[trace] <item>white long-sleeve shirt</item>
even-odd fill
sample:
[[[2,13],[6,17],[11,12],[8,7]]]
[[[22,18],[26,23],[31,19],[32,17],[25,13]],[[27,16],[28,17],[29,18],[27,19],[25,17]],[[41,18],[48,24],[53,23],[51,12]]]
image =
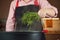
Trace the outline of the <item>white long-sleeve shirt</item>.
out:
[[[16,4],[17,0],[13,0],[11,3],[9,11],[9,13],[6,24],[6,31],[14,31],[14,27],[15,21],[14,14],[16,6]],[[47,0],[37,0],[40,7],[43,8],[53,8],[55,11],[55,13],[58,13],[57,8],[56,8],[50,4]],[[22,0],[20,2],[19,0],[18,6],[24,6],[32,4],[34,4],[34,0],[31,1],[27,3]]]

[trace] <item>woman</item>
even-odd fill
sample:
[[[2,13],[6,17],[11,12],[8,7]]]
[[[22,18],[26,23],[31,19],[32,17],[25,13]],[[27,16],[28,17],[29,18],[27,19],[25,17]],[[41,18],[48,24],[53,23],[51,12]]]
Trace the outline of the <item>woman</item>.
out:
[[[56,16],[58,13],[57,8],[53,6],[46,0],[13,0],[11,3],[8,17],[6,25],[6,30],[7,32],[14,31],[22,31],[22,29],[26,30],[28,29],[25,29],[22,23],[21,24],[21,20],[19,23],[18,19],[19,21],[19,17],[20,19],[24,13],[28,11],[31,12],[33,11],[38,13],[38,14],[41,18],[50,17],[58,17]],[[36,28],[39,29],[39,28],[42,29],[42,25],[40,25],[41,27]],[[17,25],[15,30],[15,25],[17,21]],[[34,29],[31,31],[35,30],[36,31],[33,27],[32,29]],[[52,15],[50,15],[51,13]],[[53,13],[54,14],[52,14],[52,13]],[[41,29],[41,31],[42,31],[42,30]]]
[[[6,32],[10,32],[13,31],[11,32],[15,31],[16,33],[16,31],[20,32],[24,30],[24,32],[28,32],[27,31],[29,32],[27,27],[25,26],[27,25],[23,25],[21,22],[21,19],[19,22],[19,18],[20,20],[24,13],[28,12],[26,11],[33,12],[37,12],[40,17],[43,18],[47,17],[51,18],[49,17],[53,18],[51,17],[57,17],[58,11],[56,10],[58,9],[51,5],[50,4],[47,0],[13,0],[11,3],[8,17],[6,25]],[[18,38],[15,39],[19,40],[17,39],[22,40],[45,40],[45,37],[43,31],[42,33],[43,28],[41,22],[40,23],[38,22],[36,23],[35,21],[34,26],[32,26],[32,29],[31,27],[30,32],[33,31],[32,33],[25,33],[15,34],[19,36],[13,36]],[[36,34],[35,31],[38,31]],[[17,25],[16,23],[17,21]],[[16,24],[16,25],[15,26],[15,24]],[[35,26],[36,25],[38,26]],[[22,37],[21,38],[21,36],[22,36]]]

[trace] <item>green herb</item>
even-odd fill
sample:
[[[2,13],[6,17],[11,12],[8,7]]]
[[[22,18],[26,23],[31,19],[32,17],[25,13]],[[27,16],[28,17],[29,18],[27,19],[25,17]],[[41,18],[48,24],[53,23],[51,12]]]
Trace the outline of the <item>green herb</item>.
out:
[[[27,26],[33,25],[31,24],[35,21],[40,21],[40,17],[38,16],[37,12],[28,12],[24,13],[24,15],[22,17],[22,22],[23,24],[27,24]]]

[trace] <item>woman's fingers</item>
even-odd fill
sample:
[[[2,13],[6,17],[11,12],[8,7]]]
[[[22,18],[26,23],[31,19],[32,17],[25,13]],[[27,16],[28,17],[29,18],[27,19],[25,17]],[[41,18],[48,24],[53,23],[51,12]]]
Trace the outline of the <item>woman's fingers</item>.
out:
[[[46,8],[42,9],[38,11],[38,15],[41,17],[47,17],[45,16],[52,17],[56,17],[56,15],[54,14],[56,14],[54,10],[51,8]]]

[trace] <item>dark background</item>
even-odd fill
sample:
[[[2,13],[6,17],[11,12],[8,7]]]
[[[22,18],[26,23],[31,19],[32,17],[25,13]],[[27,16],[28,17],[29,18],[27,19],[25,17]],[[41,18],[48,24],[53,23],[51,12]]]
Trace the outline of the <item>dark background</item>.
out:
[[[7,18],[9,11],[10,4],[12,0],[0,0],[0,18]],[[60,16],[60,3],[59,5],[60,1],[60,0],[48,0],[50,3],[52,5],[56,7],[57,7],[58,11],[59,11],[58,16],[59,18]]]

